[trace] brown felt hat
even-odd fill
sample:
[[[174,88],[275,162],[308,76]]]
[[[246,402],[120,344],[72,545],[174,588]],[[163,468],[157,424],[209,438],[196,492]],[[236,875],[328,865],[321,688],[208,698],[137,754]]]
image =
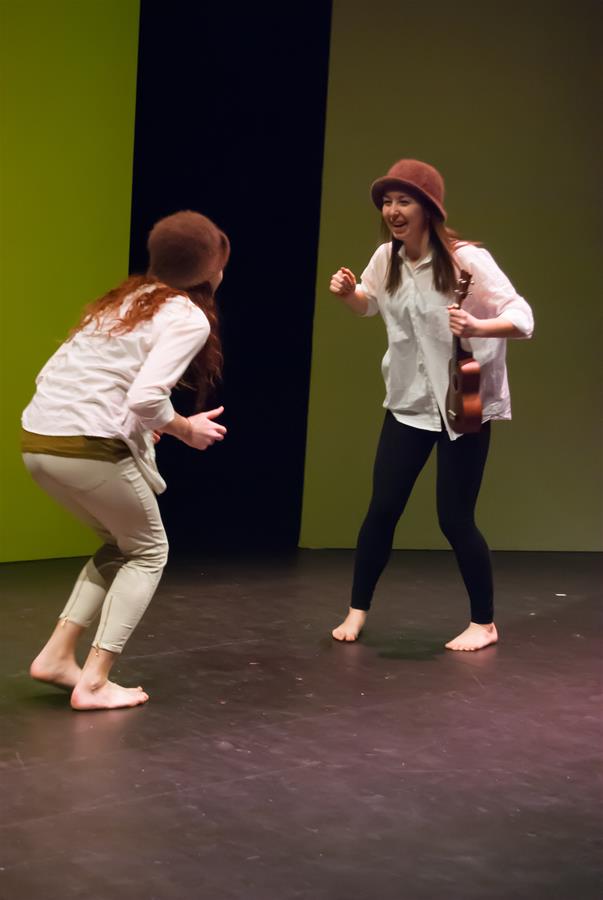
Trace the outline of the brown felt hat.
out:
[[[417,194],[429,204],[445,221],[447,214],[444,205],[444,181],[437,169],[426,163],[411,159],[403,159],[398,161],[391,167],[386,175],[376,180],[371,187],[371,197],[376,206],[381,210],[384,193],[389,189],[409,189]]]
[[[189,211],[177,212],[158,221],[149,234],[148,247],[150,260],[149,273],[174,288],[191,288],[204,282],[209,281],[221,271],[227,263],[230,252],[230,244],[228,238],[211,220],[197,212]]]

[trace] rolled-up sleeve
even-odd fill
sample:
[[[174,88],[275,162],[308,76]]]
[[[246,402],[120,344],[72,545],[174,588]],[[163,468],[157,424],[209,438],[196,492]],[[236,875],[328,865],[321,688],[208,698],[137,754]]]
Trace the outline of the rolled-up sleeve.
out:
[[[167,302],[153,318],[152,347],[130,388],[127,395],[128,406],[147,430],[159,430],[174,418],[175,412],[170,399],[171,390],[194,358],[204,345],[210,333],[209,323],[204,313],[187,299],[178,297]]]
[[[377,299],[379,289],[384,284],[387,267],[387,249],[389,245],[381,245],[373,255],[366,267],[362,273],[359,288],[363,293],[367,300],[368,305],[367,310],[362,317],[368,317],[376,315],[379,311],[379,307]]]
[[[510,281],[498,266],[488,250],[467,245],[458,250],[456,255],[461,267],[471,272],[473,279],[470,294],[463,305],[468,312],[479,318],[503,318],[513,324],[522,334],[522,339],[531,339],[534,329],[534,319],[530,305],[517,292]]]

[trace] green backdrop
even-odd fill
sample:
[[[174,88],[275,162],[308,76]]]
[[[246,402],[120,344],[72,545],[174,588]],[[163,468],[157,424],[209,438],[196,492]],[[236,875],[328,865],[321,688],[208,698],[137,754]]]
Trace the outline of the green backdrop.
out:
[[[334,1],[311,393],[301,545],[307,547],[352,547],[369,499],[371,467],[383,413],[380,362],[386,343],[381,319],[357,320],[327,291],[330,274],[343,264],[360,274],[378,242],[378,217],[368,198],[368,185],[399,157],[414,157],[434,163],[445,174],[450,223],[465,236],[482,241],[535,310],[537,332],[532,342],[509,342],[509,362],[514,421],[494,425],[492,452],[479,506],[479,519],[494,549],[601,550],[600,261],[600,74],[598,41],[601,6],[596,0],[507,2],[433,0],[420,4],[396,0]],[[436,525],[433,470],[425,469],[395,537],[398,548],[446,547]]]
[[[78,317],[80,308],[127,275],[128,267],[139,4],[138,0],[2,0],[0,7],[1,129],[0,293],[2,306],[1,357],[2,439],[0,446],[0,561],[85,554],[97,544],[94,537],[42,493],[23,468],[18,447],[21,411],[33,394],[35,375]]]

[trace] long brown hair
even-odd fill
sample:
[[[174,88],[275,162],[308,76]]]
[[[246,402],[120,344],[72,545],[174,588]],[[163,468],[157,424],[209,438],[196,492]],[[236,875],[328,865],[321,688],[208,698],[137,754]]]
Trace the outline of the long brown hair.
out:
[[[91,303],[85,308],[77,325],[70,331],[68,339],[93,322],[99,328],[106,316],[112,316],[113,322],[103,332],[110,335],[123,334],[133,330],[140,322],[151,320],[160,307],[172,297],[186,296],[205,313],[210,325],[210,333],[206,343],[190,364],[180,383],[184,386],[196,389],[198,407],[202,403],[208,388],[214,387],[221,377],[223,363],[218,316],[213,289],[208,281],[187,290],[175,289],[157,281],[150,275],[135,275],[128,278],[115,288]],[[118,315],[123,302],[131,295],[132,299],[122,315]]]
[[[459,268],[453,254],[458,247],[467,244],[477,244],[475,242],[460,238],[457,232],[445,225],[443,219],[424,203],[417,195],[413,194],[424,208],[428,216],[429,234],[429,239],[432,251],[432,264],[434,280],[434,285],[437,291],[446,295],[451,295],[457,286],[457,279]],[[383,236],[391,240],[391,248],[387,271],[386,290],[391,295],[398,289],[402,281],[402,265],[399,252],[403,242],[391,237],[391,233],[382,218],[381,224]]]

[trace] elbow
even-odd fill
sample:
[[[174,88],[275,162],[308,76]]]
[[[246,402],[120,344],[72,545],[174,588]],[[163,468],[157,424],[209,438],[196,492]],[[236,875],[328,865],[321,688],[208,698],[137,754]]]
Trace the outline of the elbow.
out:
[[[140,419],[149,428],[159,427],[167,421],[169,421],[173,415],[172,407],[168,398],[162,394],[141,389],[131,388],[127,395],[127,405],[130,412]]]
[[[509,335],[512,339],[523,340],[530,340],[534,332],[534,317],[530,305],[522,298],[517,295],[514,299],[502,305],[498,313],[499,318],[503,319],[510,323],[513,327],[513,332]]]
[[[145,417],[145,413],[149,413],[152,409],[154,404],[153,401],[155,398],[150,397],[147,393],[139,390],[131,389],[127,395],[127,404],[129,411],[140,417]]]
[[[534,332],[534,321],[532,316],[524,313],[524,311],[510,310],[503,313],[503,317],[513,326],[513,333],[509,336],[513,339],[522,340],[530,340]]]
[[[518,329],[520,333],[520,339],[525,340],[532,340],[534,333],[534,321],[530,318],[529,322],[525,323],[524,327]]]

